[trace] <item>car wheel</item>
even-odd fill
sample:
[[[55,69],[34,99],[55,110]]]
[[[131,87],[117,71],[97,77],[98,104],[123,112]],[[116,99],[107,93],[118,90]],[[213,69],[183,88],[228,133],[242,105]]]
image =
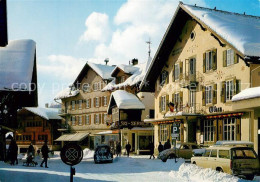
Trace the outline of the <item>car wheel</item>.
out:
[[[222,168],[218,167],[217,169],[216,167],[216,171],[224,173],[222,172],[224,172]]]
[[[167,160],[167,158],[161,160],[164,162],[168,161]]]
[[[247,180],[253,180],[254,179],[254,175],[247,175],[245,176]]]
[[[177,156],[174,154],[170,154],[168,157],[168,159],[173,159]]]

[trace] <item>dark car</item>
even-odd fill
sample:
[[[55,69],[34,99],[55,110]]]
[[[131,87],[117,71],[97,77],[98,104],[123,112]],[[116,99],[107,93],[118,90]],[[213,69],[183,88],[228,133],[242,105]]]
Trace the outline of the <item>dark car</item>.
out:
[[[112,154],[110,146],[105,144],[101,144],[100,146],[99,144],[95,150],[94,157],[94,162],[97,163],[101,163],[108,162],[112,163],[113,161],[113,154]]]

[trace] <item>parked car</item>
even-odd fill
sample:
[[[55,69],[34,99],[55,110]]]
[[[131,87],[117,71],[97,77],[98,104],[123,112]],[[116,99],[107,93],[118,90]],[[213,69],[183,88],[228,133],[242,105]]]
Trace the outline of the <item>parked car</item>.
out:
[[[244,143],[240,142],[236,143],[228,142],[229,143],[224,143],[212,146],[206,149],[204,156],[195,156],[191,158],[191,163],[206,168],[211,168],[221,172],[223,172],[237,176],[252,180],[256,174],[259,174],[260,168],[258,156],[254,150],[251,146],[252,142],[246,142]]]
[[[193,154],[193,150],[195,149],[199,149],[200,148],[197,144],[193,143],[182,143],[182,144],[176,147],[176,154],[174,148],[164,150],[161,152],[159,154],[158,158],[165,162],[168,160],[166,159],[171,159],[176,157],[179,158],[189,159],[191,158]]]
[[[109,162],[112,163],[113,161],[113,154],[112,154],[110,146],[105,144],[100,144],[102,145],[98,145],[95,150],[94,157],[94,162],[97,163]]]

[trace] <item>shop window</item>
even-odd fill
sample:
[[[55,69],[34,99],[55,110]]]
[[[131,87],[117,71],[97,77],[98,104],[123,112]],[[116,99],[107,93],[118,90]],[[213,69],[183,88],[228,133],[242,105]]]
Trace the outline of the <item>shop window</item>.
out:
[[[213,120],[204,120],[204,141],[207,142],[213,142],[214,140],[214,129]]]
[[[223,123],[223,140],[234,141],[236,140],[236,119],[234,118],[224,118]]]
[[[160,141],[162,142],[166,142],[169,138],[169,125],[165,124],[161,124],[160,127]]]

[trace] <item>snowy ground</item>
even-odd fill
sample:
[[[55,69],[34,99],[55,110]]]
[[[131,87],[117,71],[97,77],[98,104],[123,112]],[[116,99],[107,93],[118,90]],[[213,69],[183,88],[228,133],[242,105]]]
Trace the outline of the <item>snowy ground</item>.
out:
[[[81,163],[75,166],[76,170],[76,174],[74,177],[74,182],[83,181],[120,181],[124,182],[129,181],[143,181],[141,182],[150,181],[148,182],[157,181],[192,182],[212,181],[217,182],[222,181],[226,182],[231,181],[240,181],[238,182],[246,181],[224,173],[219,173],[213,170],[207,169],[202,169],[194,165],[185,163],[181,158],[175,165],[174,160],[169,160],[165,163],[158,159],[152,160],[148,159],[148,156],[132,156],[128,158],[124,156],[115,158],[113,163],[103,164],[94,164],[93,158],[89,156],[93,156],[93,152],[85,151],[84,154],[84,158]],[[0,162],[0,181],[3,182],[24,181],[28,182],[33,181],[42,182],[57,181],[69,181],[69,166],[66,165],[60,160],[58,154],[49,160],[49,168],[33,167],[23,167],[21,160],[18,166],[11,166],[8,164]],[[42,160],[39,158],[35,160],[39,163]]]

